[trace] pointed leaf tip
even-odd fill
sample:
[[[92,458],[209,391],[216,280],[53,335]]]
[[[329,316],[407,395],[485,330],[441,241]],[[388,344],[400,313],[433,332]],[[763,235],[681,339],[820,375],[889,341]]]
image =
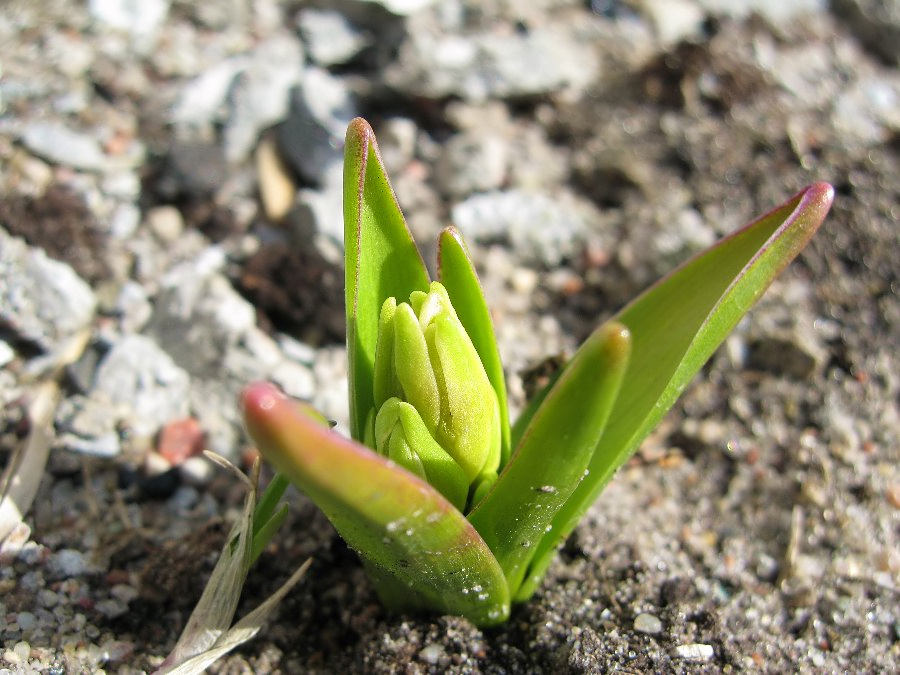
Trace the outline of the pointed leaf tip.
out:
[[[361,117],[357,117],[352,120],[348,126],[345,136],[345,152],[357,158],[357,162],[365,164],[365,156],[370,146],[377,146],[373,129],[367,121]]]
[[[353,438],[362,439],[367,417],[373,406],[373,369],[379,314],[383,302],[387,297],[406,298],[414,291],[427,289],[429,281],[428,273],[409,231],[385,171],[373,130],[365,120],[358,118],[351,122],[346,135],[343,196],[345,256],[345,291],[350,400],[350,427]]]
[[[834,187],[830,184],[826,182],[816,182],[807,187],[804,191],[810,203],[820,209],[825,210],[829,209],[833,202],[835,193]]]
[[[246,386],[241,394],[240,401],[242,411],[246,414],[254,414],[260,410],[270,409],[273,405],[276,398],[285,399],[289,398],[282,391],[273,385],[267,382],[257,382]]]

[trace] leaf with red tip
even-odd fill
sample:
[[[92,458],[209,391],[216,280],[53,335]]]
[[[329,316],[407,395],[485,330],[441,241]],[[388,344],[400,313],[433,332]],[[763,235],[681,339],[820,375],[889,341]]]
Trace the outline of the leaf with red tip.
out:
[[[371,450],[330,430],[325,420],[309,406],[289,399],[270,384],[253,384],[244,391],[242,399],[246,427],[263,455],[319,506],[345,540],[385,581],[377,583],[384,602],[396,610],[425,608],[465,616],[480,626],[503,622],[509,614],[509,594],[503,573],[493,554],[471,524],[432,486]]]
[[[818,182],[804,189],[790,200],[694,257],[648,289],[613,318],[629,328],[633,339],[631,358],[616,403],[590,466],[590,477],[581,483],[551,525],[556,532],[569,533],[594,501],[612,476],[671,407],[684,388],[781,271],[801,251],[824,220],[835,195],[832,186]],[[526,580],[516,594],[516,601],[525,601],[534,591],[555,552],[555,541],[542,541]]]
[[[585,477],[585,471],[594,453],[617,397],[630,354],[630,332],[621,324],[612,321],[597,329],[582,345],[551,389],[530,421],[508,464],[492,489],[468,516],[490,547],[504,571],[511,593],[515,593],[539,544],[546,541],[554,547],[565,533],[552,530],[553,519]]]
[[[345,289],[351,420],[351,435],[358,440],[363,438],[366,419],[373,406],[373,372],[379,313],[384,300],[389,297],[407,299],[414,290],[428,291],[429,276],[407,226],[385,172],[373,131],[365,120],[357,118],[350,123],[346,136],[343,197],[345,252]]]

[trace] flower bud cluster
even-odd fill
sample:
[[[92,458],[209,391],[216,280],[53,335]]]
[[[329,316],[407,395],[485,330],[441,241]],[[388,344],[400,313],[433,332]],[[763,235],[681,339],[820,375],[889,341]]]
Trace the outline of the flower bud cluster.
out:
[[[417,291],[412,293],[408,303],[398,303],[394,297],[386,299],[381,309],[374,367],[374,410],[370,412],[365,441],[379,452],[430,483],[460,510],[477,502],[496,480],[500,461],[501,425],[498,399],[475,348],[453,307],[446,289],[438,282],[432,282],[428,293]]]

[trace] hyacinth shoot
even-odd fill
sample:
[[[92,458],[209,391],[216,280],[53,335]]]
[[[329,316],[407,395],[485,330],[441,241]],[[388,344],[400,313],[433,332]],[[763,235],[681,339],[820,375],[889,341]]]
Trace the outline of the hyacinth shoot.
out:
[[[456,313],[445,288],[437,281],[431,283],[428,293],[414,290],[408,303],[397,304],[394,297],[386,299],[381,309],[374,365],[374,407],[370,417],[366,438],[367,444],[438,488],[454,505],[463,510],[470,492],[474,499],[484,494],[496,479],[500,460],[501,426],[498,401],[478,354]]]
[[[543,390],[536,394],[513,425],[509,424],[504,375],[489,313],[473,264],[459,232],[449,227],[439,235],[438,279],[432,282],[396,202],[369,125],[359,118],[348,128],[344,172],[347,336],[351,440],[330,429],[320,415],[264,384],[249,385],[242,398],[246,427],[264,456],[320,506],[340,534],[360,555],[382,601],[394,611],[422,610],[461,615],[484,627],[507,620],[512,602],[526,602],[538,587],[559,547],[617,470],[638,447],[707,360],[785,266],[803,249],[829,211],[834,192],[827,183],[812,184],[786,202],[683,264],[597,328]]]

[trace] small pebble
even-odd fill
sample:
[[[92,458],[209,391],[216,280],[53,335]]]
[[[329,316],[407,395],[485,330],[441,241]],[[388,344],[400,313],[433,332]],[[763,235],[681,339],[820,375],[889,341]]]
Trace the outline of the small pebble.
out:
[[[532,293],[537,286],[539,280],[537,272],[528,268],[520,267],[516,267],[513,271],[510,277],[510,285],[516,292],[526,294]]]
[[[680,645],[675,648],[675,653],[678,658],[691,661],[708,661],[714,656],[714,648],[710,644],[694,643],[692,644]]]
[[[24,641],[20,641],[13,646],[13,651],[20,660],[20,662],[25,663],[30,658],[31,652],[31,648],[29,643]]]
[[[157,206],[149,210],[145,217],[146,223],[149,228],[162,243],[173,243],[180,237],[184,229],[184,221],[180,211],[175,206]]]
[[[54,607],[59,601],[58,595],[54,592],[48,589],[43,589],[38,594],[38,601],[43,607],[50,608]]]
[[[273,141],[267,138],[262,141],[258,147],[256,156],[259,190],[260,196],[266,216],[271,222],[280,222],[287,215],[294,203],[297,192],[297,188],[287,166],[278,154],[277,150]]]
[[[32,612],[24,611],[17,614],[16,620],[21,630],[26,632],[32,630],[35,626],[37,621],[36,617]]]
[[[90,567],[83,553],[73,549],[62,549],[54,554],[50,559],[48,563],[48,570],[55,578],[61,578],[81,576],[89,571]]]
[[[110,589],[110,595],[123,602],[128,603],[136,599],[139,595],[139,591],[132,586],[125,584],[117,584]]]
[[[107,160],[96,138],[91,135],[73,130],[61,123],[53,122],[36,122],[27,126],[22,137],[23,144],[32,152],[53,163],[88,171],[98,171],[107,167]]]
[[[169,500],[169,506],[177,512],[181,513],[190,511],[197,503],[199,496],[197,490],[193,487],[182,485],[177,488]]]
[[[634,620],[634,628],[636,631],[648,634],[657,634],[661,632],[663,628],[661,620],[657,617],[648,613],[639,613]]]
[[[125,659],[133,655],[134,651],[134,645],[132,642],[117,640],[112,640],[103,643],[100,648],[104,655],[104,660],[114,663],[120,662]]]
[[[419,658],[424,662],[433,665],[437,665],[440,659],[444,654],[444,648],[439,644],[431,644],[422,649],[419,653]]]
[[[109,619],[113,619],[128,613],[128,604],[117,599],[112,598],[110,599],[102,600],[96,603],[95,610],[104,616]]]
[[[185,418],[172,421],[166,424],[160,432],[157,450],[158,454],[165,458],[172,466],[178,466],[191,457],[202,454],[206,441],[205,434],[199,422],[194,418]]]
[[[203,455],[187,458],[178,468],[178,472],[181,479],[184,483],[191,486],[200,487],[208,484],[212,478],[215,472],[215,465]]]
[[[0,340],[0,367],[4,366],[11,362],[15,357],[15,352],[10,346],[7,342]]]

